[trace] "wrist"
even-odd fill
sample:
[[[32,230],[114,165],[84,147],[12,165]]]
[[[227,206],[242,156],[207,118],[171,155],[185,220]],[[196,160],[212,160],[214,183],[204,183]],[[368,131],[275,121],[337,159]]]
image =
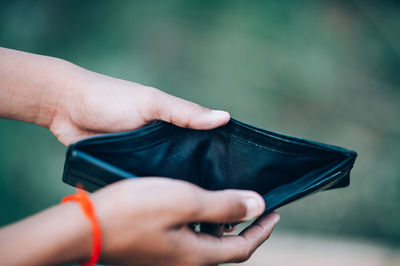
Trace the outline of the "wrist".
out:
[[[68,103],[76,92],[78,86],[75,86],[78,75],[78,67],[70,62],[61,59],[53,58],[48,58],[49,62],[48,63],[50,69],[44,76],[45,81],[41,89],[40,96],[37,101],[38,103],[36,112],[37,116],[33,123],[48,128],[51,126],[55,118],[61,114],[64,114],[68,112],[67,108],[69,104]]]
[[[68,263],[85,262],[89,260],[92,252],[92,229],[90,223],[82,211],[79,203],[69,202],[58,207],[63,209],[63,221],[60,225],[63,231],[59,239],[61,244],[53,254],[55,255],[53,261],[59,263]]]
[[[101,246],[101,231],[95,209],[91,199],[87,192],[77,188],[76,194],[70,195],[66,197],[62,200],[62,203],[75,202],[79,203],[81,210],[90,222],[92,229],[93,239],[92,248],[92,253],[89,261],[85,262],[86,263],[80,265],[90,266],[95,265],[98,261],[100,256]]]

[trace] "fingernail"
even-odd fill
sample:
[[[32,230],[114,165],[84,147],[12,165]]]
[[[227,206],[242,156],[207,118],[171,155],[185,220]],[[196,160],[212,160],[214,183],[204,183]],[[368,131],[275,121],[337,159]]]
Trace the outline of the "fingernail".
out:
[[[210,110],[212,111],[212,115],[216,117],[230,117],[229,113],[225,111],[221,110]]]
[[[280,220],[280,215],[278,213],[274,212],[274,224],[276,225]]]
[[[256,217],[260,215],[262,211],[262,207],[258,200],[255,198],[246,198],[244,201],[245,204],[247,209],[247,212],[245,220],[248,220]]]

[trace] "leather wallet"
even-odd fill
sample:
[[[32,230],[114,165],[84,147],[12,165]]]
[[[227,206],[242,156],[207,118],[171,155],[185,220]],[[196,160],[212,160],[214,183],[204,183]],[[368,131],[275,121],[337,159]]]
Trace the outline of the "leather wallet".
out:
[[[159,121],[136,130],[128,132],[108,134],[84,139],[72,145],[68,148],[62,181],[73,186],[80,182],[87,191],[93,191],[121,179],[151,176],[166,177],[188,181],[209,190],[232,189],[240,189],[253,190],[262,195],[266,203],[266,213],[314,192],[348,186],[350,173],[357,154],[353,151],[265,130],[231,119],[226,125],[210,130],[196,130],[178,127],[169,123]]]

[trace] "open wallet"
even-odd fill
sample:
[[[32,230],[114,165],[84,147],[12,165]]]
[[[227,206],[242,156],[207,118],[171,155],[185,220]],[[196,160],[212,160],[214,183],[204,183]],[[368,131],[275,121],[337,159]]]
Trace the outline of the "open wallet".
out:
[[[349,150],[265,130],[231,119],[226,125],[210,130],[197,130],[178,127],[172,124],[159,121],[136,130],[128,132],[109,134],[87,138],[69,146],[67,153],[62,181],[73,186],[80,182],[86,190],[92,191],[122,179],[152,176],[166,177],[188,181],[208,190],[235,189],[253,190],[262,195],[266,203],[266,213],[314,192],[348,186],[350,181],[350,173],[358,153]]]

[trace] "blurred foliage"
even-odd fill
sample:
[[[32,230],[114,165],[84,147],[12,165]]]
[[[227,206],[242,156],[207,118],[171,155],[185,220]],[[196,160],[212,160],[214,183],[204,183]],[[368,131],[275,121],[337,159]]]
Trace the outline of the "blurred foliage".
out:
[[[155,1],[4,1],[0,2],[0,46],[63,58],[94,71],[156,87],[175,95],[215,108],[228,110],[236,119],[265,128],[353,149],[359,153],[349,188],[317,194],[282,208],[280,228],[336,235],[344,235],[376,240],[392,245],[400,244],[400,74],[400,5],[398,1]],[[15,121],[0,120],[0,225],[10,223],[58,202],[65,195],[72,192],[71,188],[61,182],[62,167],[66,149],[45,129]]]

